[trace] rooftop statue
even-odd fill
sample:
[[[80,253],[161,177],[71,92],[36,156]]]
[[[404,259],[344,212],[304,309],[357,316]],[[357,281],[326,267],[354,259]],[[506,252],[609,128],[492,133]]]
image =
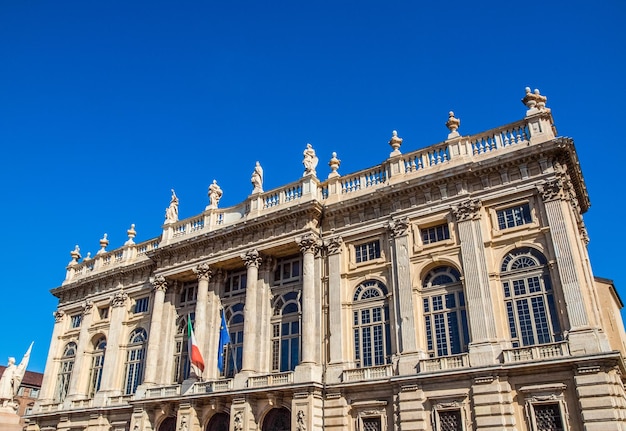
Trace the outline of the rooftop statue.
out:
[[[0,407],[13,406],[13,401],[18,392],[18,390],[26,370],[28,364],[33,343],[32,342],[27,351],[24,355],[19,365],[15,366],[15,357],[9,357],[7,366],[0,378]]]
[[[209,201],[210,200],[208,208],[215,209],[218,207],[218,204],[223,194],[221,187],[217,183],[214,179],[213,182],[209,187],[208,192]]]
[[[308,143],[303,153],[304,157],[303,162],[305,169],[303,176],[312,175],[316,175],[316,168],[318,164],[318,158],[316,155],[315,151],[310,143]]]
[[[165,224],[169,223],[173,223],[178,221],[178,207],[179,201],[175,193],[174,189],[171,189],[172,195],[171,200],[169,206],[166,210],[165,217]]]
[[[253,189],[252,193],[262,193],[263,191],[262,184],[263,186],[263,170],[259,162],[257,160],[254,171],[252,174],[251,178],[251,182],[254,188]]]

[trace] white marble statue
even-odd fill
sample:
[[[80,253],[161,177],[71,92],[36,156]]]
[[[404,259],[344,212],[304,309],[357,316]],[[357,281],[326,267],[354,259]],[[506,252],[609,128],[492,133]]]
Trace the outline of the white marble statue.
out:
[[[215,180],[213,180],[213,183],[209,186],[208,195],[210,201],[208,208],[216,209],[221,198],[223,194],[222,190]]]
[[[259,162],[257,160],[256,165],[254,171],[252,174],[251,178],[251,182],[254,188],[253,189],[252,193],[259,193],[263,192],[263,187],[262,189],[263,181],[263,170]]]
[[[305,169],[303,176],[310,175],[316,175],[316,168],[318,164],[318,158],[316,155],[315,151],[310,143],[308,143],[303,153],[304,157],[303,162]]]
[[[172,195],[171,200],[169,206],[166,210],[165,217],[165,223],[173,223],[178,221],[178,207],[179,201],[175,193],[174,189],[171,189]]]
[[[14,398],[17,394],[20,385],[28,364],[33,343],[31,344],[18,366],[15,365],[15,357],[8,357],[8,364],[0,378],[0,406],[5,407],[12,403]]]

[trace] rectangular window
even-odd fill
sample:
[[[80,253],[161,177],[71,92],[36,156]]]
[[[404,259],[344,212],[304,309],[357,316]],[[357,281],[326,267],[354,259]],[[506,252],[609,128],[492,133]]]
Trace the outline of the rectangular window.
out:
[[[563,421],[561,415],[561,411],[558,403],[551,403],[549,404],[533,404],[533,409],[536,428],[536,431],[563,431],[564,429]]]
[[[435,427],[437,431],[463,431],[462,422],[462,417],[460,409],[456,409],[454,410],[437,410],[437,422]]]
[[[82,320],[82,315],[80,314],[75,315],[71,316],[71,326],[72,328],[76,328],[80,327]]]
[[[193,282],[191,283],[185,283],[181,289],[180,298],[180,305],[186,305],[195,303],[197,299],[197,282]]]
[[[532,219],[530,211],[530,207],[528,203],[504,209],[497,211],[497,218],[499,229],[502,230],[531,223]]]
[[[356,263],[366,262],[367,261],[377,259],[381,257],[380,246],[379,239],[371,242],[366,243],[355,246],[355,259]]]
[[[282,260],[278,262],[276,269],[274,273],[274,285],[281,285],[296,282],[301,280],[301,261],[299,257],[287,260]]]
[[[464,296],[462,291],[458,291],[453,293],[447,293],[444,295],[433,295],[423,299],[425,324],[425,332],[428,350],[430,357],[439,357],[460,354],[466,352],[469,341],[469,332],[465,307]]]
[[[109,307],[100,307],[102,308],[98,308],[98,313],[101,320],[104,320],[108,318],[109,314]]]
[[[447,223],[440,225],[421,229],[422,241],[424,245],[446,240],[450,238],[449,228]]]
[[[244,293],[246,288],[247,282],[247,272],[245,271],[241,271],[230,273],[225,282],[225,294],[229,295],[233,295],[240,294]]]
[[[149,297],[145,297],[141,298],[138,298],[135,303],[135,305],[133,311],[135,313],[143,313],[148,311],[149,299]]]
[[[38,388],[31,388],[30,395],[33,398],[38,398],[40,389]]]

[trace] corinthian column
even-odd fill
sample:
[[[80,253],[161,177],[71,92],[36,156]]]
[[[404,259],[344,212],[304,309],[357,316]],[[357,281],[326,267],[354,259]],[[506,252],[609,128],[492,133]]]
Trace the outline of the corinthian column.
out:
[[[161,275],[154,277],[152,282],[154,293],[154,301],[152,311],[146,359],[146,365],[144,383],[149,385],[157,383],[157,378],[158,364],[160,356],[160,345],[162,333],[162,329],[163,307],[168,284],[165,278]]]
[[[315,275],[314,266],[315,254],[319,247],[320,243],[319,239],[311,233],[296,239],[303,255],[303,275],[302,298],[302,355],[301,364],[315,363],[315,348],[317,341],[315,338],[315,312],[316,308],[315,299]]]
[[[410,269],[408,231],[409,223],[407,218],[399,220],[394,220],[389,223],[389,227],[392,239],[392,249],[394,253],[394,258],[392,261],[395,282],[393,288],[396,299],[397,321],[400,332],[400,341],[398,349],[401,354],[414,353],[417,349],[412,288]]]
[[[257,250],[253,249],[241,255],[247,269],[247,274],[246,297],[244,308],[244,333],[242,367],[241,371],[248,372],[256,372],[256,359],[259,349],[256,336],[258,328],[257,315],[257,294],[258,270],[262,260]]]
[[[207,344],[208,333],[207,308],[209,281],[212,275],[212,271],[207,263],[202,263],[192,270],[198,278],[198,290],[195,311],[195,327],[194,334],[201,351],[201,352],[206,364],[207,352]]]
[[[480,221],[482,203],[478,200],[474,199],[465,201],[453,208],[453,214],[457,221],[461,250],[465,283],[466,303],[471,334],[470,354],[472,358],[472,364],[488,364],[496,362],[499,349],[492,345],[496,339],[496,329],[490,288]]]
[[[87,383],[89,379],[88,373],[89,367],[89,360],[91,357],[85,354],[90,340],[90,335],[88,330],[92,322],[92,312],[94,307],[92,302],[86,302],[83,307],[81,321],[80,331],[77,344],[76,357],[70,381],[68,392],[68,400],[81,399],[86,397]]]

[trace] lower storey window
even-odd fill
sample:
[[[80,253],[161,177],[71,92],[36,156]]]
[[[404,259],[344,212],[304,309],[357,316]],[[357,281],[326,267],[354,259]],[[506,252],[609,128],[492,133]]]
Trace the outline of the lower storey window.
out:
[[[548,404],[534,404],[533,407],[535,431],[564,431],[564,427],[559,403],[550,403]]]

